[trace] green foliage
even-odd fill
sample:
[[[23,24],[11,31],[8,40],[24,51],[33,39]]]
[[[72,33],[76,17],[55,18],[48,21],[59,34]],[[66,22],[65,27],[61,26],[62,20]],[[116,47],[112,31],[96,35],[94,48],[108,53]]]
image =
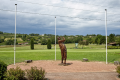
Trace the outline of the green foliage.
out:
[[[116,71],[119,75],[118,76],[120,79],[120,66],[117,66]]]
[[[105,44],[106,43],[106,39],[105,36],[102,36],[100,39],[100,44]]]
[[[92,38],[88,38],[87,41],[91,44],[93,42]]]
[[[98,37],[97,42],[99,45],[100,43],[100,39]]]
[[[39,34],[38,34],[37,34],[32,33],[28,35],[32,36],[39,36]]]
[[[0,39],[0,43],[4,42],[4,39]]]
[[[28,79],[31,80],[44,80],[45,76],[45,69],[44,71],[41,67],[40,71],[39,69],[36,68],[38,67],[31,67],[30,71],[29,69],[26,70]]]
[[[22,37],[22,35],[20,34],[18,34],[17,37]]]
[[[97,39],[101,39],[102,35],[97,35],[96,40],[95,38],[95,42],[96,44],[100,44],[100,42],[101,41]],[[98,43],[98,42],[99,42],[99,43]]]
[[[23,41],[27,40],[26,39],[26,36],[28,35],[24,34],[22,35],[21,36]]]
[[[106,36],[98,35],[97,36],[95,39],[95,43],[98,44],[105,44],[106,41],[104,40],[106,40],[105,37]]]
[[[120,37],[119,37],[117,42],[119,45],[120,47]]]
[[[2,61],[0,61],[0,80],[3,80],[5,78],[4,74],[7,70],[7,64],[6,64]]]
[[[75,39],[75,43],[78,43],[79,41],[83,41],[83,39],[80,35],[79,37],[73,38]]]
[[[0,30],[0,34],[3,34],[2,30],[1,32]]]
[[[47,40],[46,39],[42,39],[41,44],[42,45],[47,45]]]
[[[83,47],[85,44],[85,42],[81,41],[79,41],[79,44],[82,45],[82,50],[83,48]]]
[[[35,40],[34,43],[34,44],[38,44]]]
[[[8,45],[14,45],[14,39],[10,39],[6,41],[5,44]],[[16,44],[18,44],[17,39],[16,40]]]
[[[32,37],[31,42],[31,48],[33,51],[34,47],[34,41]]]
[[[51,43],[54,44],[55,44],[55,36],[53,36],[49,39],[51,39]],[[56,44],[57,42],[57,37],[56,39]]]
[[[115,35],[114,34],[110,34],[109,37],[109,44],[111,42],[115,42]]]
[[[87,40],[86,39],[85,45],[89,45],[89,41]]]
[[[47,44],[47,49],[51,49],[51,42],[49,38]]]
[[[25,79],[24,75],[25,77],[25,71],[21,70],[20,67],[17,66],[16,69],[12,68],[11,68],[5,73],[6,79],[7,80],[24,80]]]

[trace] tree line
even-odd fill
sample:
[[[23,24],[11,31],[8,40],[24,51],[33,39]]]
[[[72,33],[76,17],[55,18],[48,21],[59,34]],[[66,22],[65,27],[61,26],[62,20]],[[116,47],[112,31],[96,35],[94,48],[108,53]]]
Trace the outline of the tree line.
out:
[[[97,45],[101,44],[105,44],[106,42],[106,37],[99,34],[95,35],[96,34],[87,34],[86,36],[80,35],[75,35],[77,36],[72,35],[68,36],[69,35],[63,35],[65,38],[66,39],[64,43],[66,44],[71,43],[79,43],[87,45],[88,44],[99,44]],[[24,41],[26,41],[30,43],[30,41],[33,37],[34,41],[34,45],[35,44],[41,43],[41,45],[47,45],[48,39],[50,39],[51,43],[51,44],[55,44],[55,35],[49,34],[44,34],[44,36],[42,36],[38,34],[30,33],[32,34],[27,35],[29,34],[17,34],[17,36],[15,37],[20,38]],[[107,39],[108,39],[108,43],[113,42],[118,42],[116,43],[120,44],[120,37],[120,35],[110,34]],[[4,39],[1,39],[0,37],[0,43],[5,42],[7,44],[13,44],[14,39],[12,42],[12,40],[6,41],[3,40],[8,37],[6,36],[4,36]],[[58,43],[57,37],[63,37],[58,35],[56,37],[56,41],[57,45]],[[4,34],[4,32],[0,31],[0,34]],[[12,38],[13,37],[15,36],[10,36],[11,40]],[[117,41],[116,38],[116,37],[119,37],[119,38],[117,38]]]

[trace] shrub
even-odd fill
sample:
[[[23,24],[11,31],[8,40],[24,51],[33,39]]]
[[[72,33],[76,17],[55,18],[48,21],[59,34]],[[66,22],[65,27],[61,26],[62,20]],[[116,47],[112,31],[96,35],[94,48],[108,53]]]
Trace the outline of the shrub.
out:
[[[120,66],[117,66],[116,71],[119,75],[118,76],[120,79]]]
[[[50,38],[47,43],[47,49],[51,49],[51,43]]]
[[[46,39],[42,39],[41,44],[42,45],[46,45],[47,44],[47,40]]]
[[[10,39],[4,42],[6,43],[4,44],[9,45],[14,45],[14,39]],[[16,38],[16,40],[16,46],[18,43]]]
[[[31,49],[34,49],[34,41],[32,37],[31,42]]]
[[[34,44],[39,44],[36,42],[34,42]]]
[[[31,67],[30,71],[29,69],[26,70],[27,74],[27,78],[30,80],[44,80],[45,78],[45,69],[44,71],[41,67],[40,71],[39,69],[36,68],[38,67]]]
[[[111,49],[120,49],[120,47],[118,46],[109,46],[106,48]]]
[[[25,77],[25,71],[21,70],[20,67],[17,66],[16,69],[12,68],[11,68],[5,73],[6,79],[7,80],[24,80],[25,79],[24,75]]]
[[[2,61],[0,61],[0,80],[3,80],[5,78],[4,74],[7,70],[7,64],[6,64]]]

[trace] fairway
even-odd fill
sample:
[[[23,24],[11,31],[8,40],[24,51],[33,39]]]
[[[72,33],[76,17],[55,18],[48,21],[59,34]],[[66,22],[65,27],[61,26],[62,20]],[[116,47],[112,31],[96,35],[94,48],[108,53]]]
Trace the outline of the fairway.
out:
[[[88,58],[90,62],[91,61],[100,61],[105,62],[106,60],[106,51],[104,47],[104,45],[94,45],[84,46],[84,49],[73,49],[74,45],[75,44],[66,44],[67,48],[67,60],[78,60],[82,61],[83,58]],[[35,50],[30,50],[30,46],[20,46],[16,47],[16,63],[25,61],[26,60],[55,60],[55,50],[53,44],[52,47],[54,48],[50,49],[48,49],[47,50],[46,45],[35,45]],[[13,64],[14,62],[14,48],[13,46],[11,47],[4,47],[0,48],[0,60],[1,60],[8,64],[9,66],[9,64]],[[120,57],[118,56],[120,56],[119,52],[120,54],[120,49],[108,49],[108,62],[113,63],[115,61],[120,61]],[[56,58],[57,60],[61,60],[61,52],[58,45],[57,44],[56,54]],[[92,47],[92,49],[90,48],[88,47]],[[79,47],[81,47],[80,45]]]

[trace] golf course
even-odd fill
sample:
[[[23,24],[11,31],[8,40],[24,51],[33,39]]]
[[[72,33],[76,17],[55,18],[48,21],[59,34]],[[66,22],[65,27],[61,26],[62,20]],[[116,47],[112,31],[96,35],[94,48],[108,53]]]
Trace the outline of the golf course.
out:
[[[83,48],[82,50],[82,46],[78,45],[78,49],[75,49],[75,44],[73,43],[69,44],[65,44],[67,48],[67,60],[78,60],[82,61],[83,58],[87,58],[90,61],[94,61],[105,62],[106,60],[106,52],[105,45],[102,45],[90,44],[87,46],[83,46]],[[38,44],[40,45],[34,45],[34,50],[32,50],[30,49],[30,45],[16,45],[16,49],[15,60],[16,63],[22,62],[26,60],[55,60],[55,47],[52,43],[52,49],[47,49],[47,45],[42,45]],[[14,48],[13,44],[12,46],[8,45],[10,46],[1,46],[0,49],[0,59],[6,63],[7,65],[14,64]],[[113,63],[115,61],[120,61],[120,49],[109,49],[107,50],[108,56],[107,55],[108,59],[108,63]],[[56,48],[56,58],[57,60],[61,60],[61,52],[59,48],[59,46],[57,43]]]

